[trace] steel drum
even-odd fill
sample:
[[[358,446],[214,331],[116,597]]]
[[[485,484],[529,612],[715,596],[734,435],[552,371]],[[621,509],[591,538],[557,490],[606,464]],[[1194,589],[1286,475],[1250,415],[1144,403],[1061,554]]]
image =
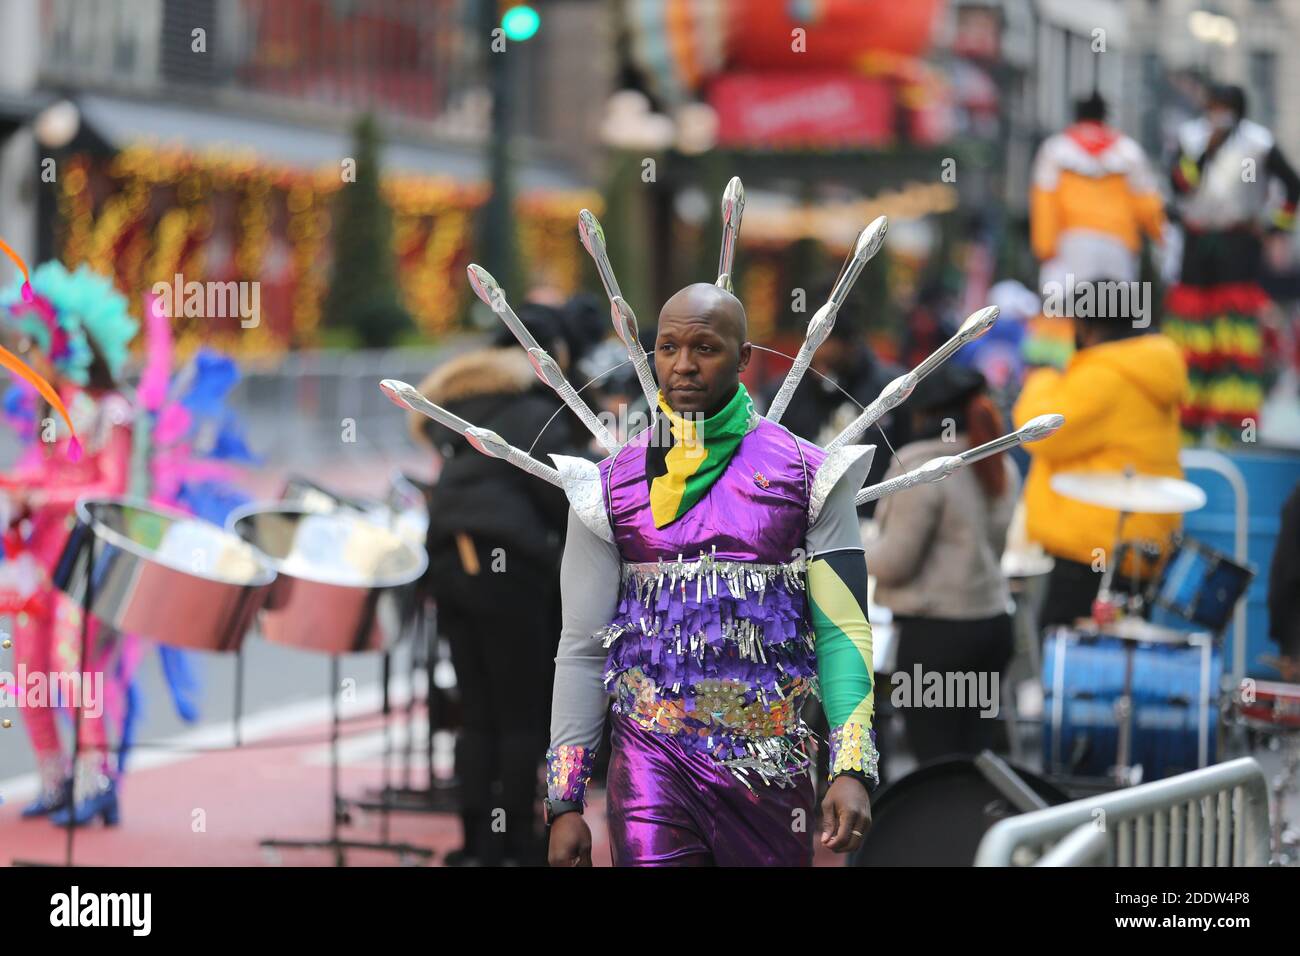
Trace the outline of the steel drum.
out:
[[[1240,687],[1234,695],[1234,708],[1240,718],[1256,729],[1274,733],[1295,732],[1300,731],[1300,685],[1287,683],[1260,680],[1252,682],[1249,695]]]
[[[301,505],[278,504],[242,507],[231,514],[227,527],[262,553],[278,574],[260,618],[263,635],[272,642],[317,652],[335,654],[382,650],[398,639],[414,608],[414,582],[422,576],[428,563],[424,550],[384,527],[344,510],[324,514]]]
[[[422,547],[426,541],[430,521],[428,492],[430,487],[426,483],[403,472],[397,471],[390,476],[390,485],[386,503],[392,514],[391,526],[398,534]]]
[[[400,471],[395,471],[390,475],[389,488],[383,501],[374,501],[341,494],[313,480],[300,476],[291,476],[279,498],[280,504],[300,506],[305,510],[317,513],[330,513],[341,510],[356,514],[371,522],[392,529],[412,543],[422,548],[426,540],[429,521],[427,495],[421,482]]]
[[[341,509],[348,509],[360,514],[366,514],[383,509],[381,503],[342,494],[322,484],[300,475],[289,476],[279,498],[280,503],[286,505],[299,505],[305,510],[317,513],[328,513]]]
[[[90,534],[96,539],[91,614],[113,630],[133,633],[165,645],[187,649],[226,652],[238,650],[256,614],[268,596],[276,573],[260,553],[217,525],[182,512],[124,498],[84,498],[75,506],[78,520],[54,575],[54,583],[80,603],[83,599],[86,581],[85,545]]]
[[[1128,766],[1141,765],[1143,780],[1153,780],[1207,766],[1216,760],[1218,721],[1218,692],[1222,671],[1222,653],[1208,639],[1191,643],[1186,632],[1165,631],[1137,621],[1144,627],[1122,634],[1110,627],[1095,635],[1068,628],[1056,628],[1044,640],[1042,677],[1045,694],[1043,736],[1044,764],[1054,772],[1091,777],[1109,776],[1118,760],[1122,718],[1117,711],[1117,700],[1127,693],[1131,697],[1132,729]],[[1131,677],[1126,681],[1126,658],[1132,654]]]

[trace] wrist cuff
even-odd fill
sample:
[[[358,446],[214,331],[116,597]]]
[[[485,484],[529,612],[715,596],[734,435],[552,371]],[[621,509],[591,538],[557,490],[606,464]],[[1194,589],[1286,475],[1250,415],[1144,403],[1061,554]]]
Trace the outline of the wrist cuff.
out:
[[[547,770],[548,799],[554,802],[585,804],[585,791],[592,772],[595,753],[593,748],[570,745],[562,745],[547,751]]]
[[[874,784],[879,784],[879,755],[875,745],[875,733],[858,722],[848,722],[832,729],[830,735],[830,761],[829,780],[833,781],[837,776],[849,771],[856,771],[864,775]]]

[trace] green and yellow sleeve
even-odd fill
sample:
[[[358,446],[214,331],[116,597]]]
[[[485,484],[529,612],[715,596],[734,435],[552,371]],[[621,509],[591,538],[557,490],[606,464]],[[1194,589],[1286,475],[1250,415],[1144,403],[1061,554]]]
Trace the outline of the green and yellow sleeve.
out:
[[[872,727],[874,704],[872,634],[867,612],[867,571],[863,549],[849,548],[814,555],[807,576],[809,607],[814,631],[818,673],[823,706],[830,726],[830,780],[846,772],[867,777],[878,784],[878,757]]]

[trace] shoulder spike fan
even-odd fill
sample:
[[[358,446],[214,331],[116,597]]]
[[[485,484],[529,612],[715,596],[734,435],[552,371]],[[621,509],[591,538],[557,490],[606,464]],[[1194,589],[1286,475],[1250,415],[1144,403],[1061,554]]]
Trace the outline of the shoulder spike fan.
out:
[[[537,376],[557,393],[607,451],[612,454],[621,447],[568,381],[551,355],[543,349],[511,308],[501,287],[486,269],[471,263],[467,268],[470,283],[478,297],[500,317],[524,348]]]
[[[932,459],[913,470],[862,490],[855,497],[855,504],[861,505],[913,487],[920,484],[940,481],[958,469],[1018,445],[1043,439],[1057,431],[1064,423],[1064,417],[1058,414],[1050,414],[1034,418],[1016,431],[954,456],[944,456]]]
[[[838,312],[865,265],[881,249],[888,227],[888,218],[880,216],[861,231],[850,255],[825,304],[817,311],[809,322],[805,338],[786,377],[771,404],[766,416],[772,422],[779,422],[805,373],[810,366],[813,355],[831,332]]]
[[[587,209],[582,209],[579,214],[578,230],[581,243],[593,259],[611,305],[611,317],[616,333],[624,343],[637,375],[645,399],[652,415],[658,406],[658,387],[653,377],[647,354],[639,343],[636,315],[623,298],[608,257],[603,230],[597,218]]]

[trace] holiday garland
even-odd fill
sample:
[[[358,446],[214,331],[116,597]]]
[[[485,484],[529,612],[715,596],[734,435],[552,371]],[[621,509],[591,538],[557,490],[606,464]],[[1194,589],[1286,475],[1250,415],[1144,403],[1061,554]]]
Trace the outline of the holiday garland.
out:
[[[287,315],[271,312],[256,327],[242,328],[236,323],[217,328],[192,321],[176,322],[176,351],[184,358],[205,342],[239,353],[271,352],[315,343],[329,273],[328,242],[334,193],[346,184],[338,168],[307,171],[263,162],[248,151],[194,153],[171,147],[138,144],[126,148],[106,163],[75,155],[65,163],[57,198],[61,222],[61,258],[70,268],[84,262],[106,275],[135,303],[157,282],[171,283],[178,273],[187,281],[266,280],[267,271],[281,259],[276,243],[287,245],[288,277]],[[404,300],[421,333],[432,336],[453,329],[470,294],[462,270],[470,258],[476,211],[489,195],[486,186],[427,177],[386,176],[382,191],[394,214],[394,244]],[[604,206],[595,192],[523,194],[516,205],[525,261],[535,268],[547,267],[546,279],[566,293],[576,291],[582,274],[581,248],[574,238],[577,211],[585,206],[600,214]],[[210,241],[218,231],[217,203],[233,203],[233,220],[220,233],[229,235],[231,275],[208,275]],[[263,288],[263,309],[269,305]]]

